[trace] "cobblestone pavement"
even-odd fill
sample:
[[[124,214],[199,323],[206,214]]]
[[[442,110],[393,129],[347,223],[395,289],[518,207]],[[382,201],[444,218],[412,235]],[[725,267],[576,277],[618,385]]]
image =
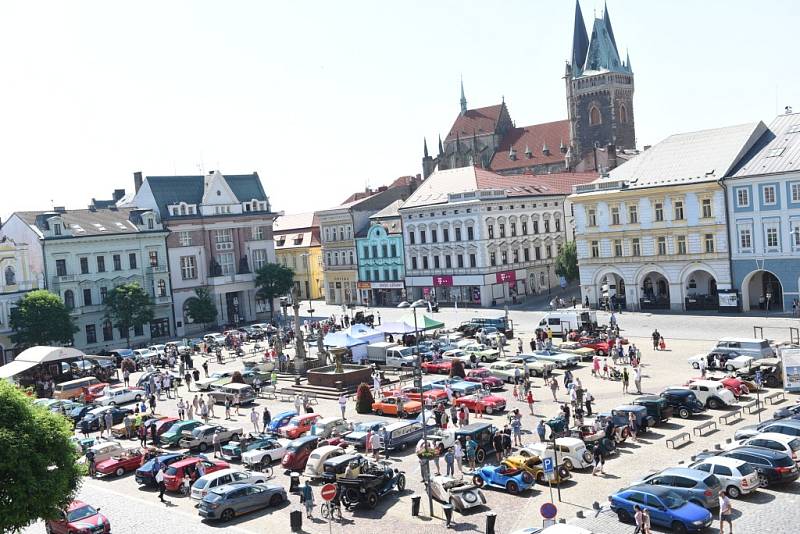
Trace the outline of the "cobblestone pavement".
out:
[[[746,414],[744,422],[730,426],[720,425],[720,429],[677,450],[665,448],[664,438],[689,429],[700,421],[723,413],[711,411],[708,415],[689,421],[676,419],[654,429],[640,442],[626,444],[606,463],[607,477],[594,477],[588,472],[574,472],[573,479],[562,485],[561,502],[556,499],[560,517],[608,534],[632,532],[634,528],[619,524],[614,516],[602,512],[596,519],[592,503],[605,504],[609,494],[652,469],[674,465],[700,451],[726,441],[738,427],[756,421],[757,415]],[[787,327],[793,320],[782,318],[663,316],[625,313],[618,318],[623,331],[642,351],[644,367],[643,390],[647,393],[657,393],[666,386],[682,384],[687,378],[695,375],[685,358],[709,348],[714,340],[724,335],[752,335],[752,326],[766,324],[777,328],[764,334],[777,340],[788,337]],[[159,503],[155,492],[139,489],[131,474],[118,478],[87,480],[80,492],[80,498],[101,507],[112,522],[114,532],[144,534],[163,531],[169,525],[169,532],[214,532],[221,526],[201,521],[189,499],[169,494],[167,506]],[[411,451],[390,456],[391,464],[407,472],[408,484],[404,495],[390,494],[383,498],[376,509],[345,512],[345,523],[333,525],[332,532],[391,533],[417,531],[446,532],[442,520],[425,517],[411,518],[411,497],[423,493],[418,461]],[[522,528],[540,525],[539,507],[551,499],[547,487],[536,486],[535,490],[516,497],[494,490],[485,490],[488,506],[466,515],[454,514],[454,530],[466,532],[484,532],[486,513],[497,513],[496,532],[504,534]],[[792,532],[800,517],[797,501],[800,483],[776,490],[760,490],[757,495],[733,503],[742,516],[734,521],[738,532]],[[240,517],[225,526],[239,532],[289,532],[289,512],[300,507],[297,496],[290,496],[290,504]],[[589,364],[583,363],[575,373],[596,398],[596,411],[602,411],[630,401],[635,396],[622,394],[620,382],[591,378]],[[534,390],[536,416],[529,416],[526,405],[512,399],[510,389],[503,392],[511,408],[520,407],[524,415],[525,443],[535,441],[532,430],[538,418],[554,416],[559,406],[537,380]],[[526,344],[543,312],[511,311],[516,330]],[[476,315],[498,314],[498,310],[446,310],[434,316],[454,327]],[[655,326],[665,335],[669,350],[655,353],[649,342],[649,334]],[[257,407],[268,406],[273,414],[293,406],[288,402],[258,399]],[[323,400],[313,409],[324,415],[339,415],[337,402]],[[407,309],[380,309],[382,321],[391,321],[411,314]],[[328,525],[318,519],[310,523],[304,518],[304,532],[328,533]],[[167,416],[176,414],[175,400],[163,400],[156,411]],[[340,309],[314,303],[318,316],[340,313]],[[356,414],[352,402],[348,407],[348,417],[355,421],[372,419],[376,416]],[[211,360],[210,370],[238,368],[240,364],[234,360],[220,366]],[[277,465],[274,481],[288,488],[288,479]],[[245,409],[233,422],[251,428]],[[487,417],[501,427],[506,421],[505,413]],[[38,524],[23,531],[42,533],[42,525]],[[434,515],[442,516],[440,505],[434,504]],[[422,511],[427,516],[428,506],[423,497]],[[585,513],[586,519],[575,519],[578,511]],[[562,388],[559,400],[563,403],[567,398]],[[796,397],[788,396],[784,406],[794,401]],[[217,407],[217,416],[224,415],[224,409]],[[771,406],[761,417],[769,417]]]

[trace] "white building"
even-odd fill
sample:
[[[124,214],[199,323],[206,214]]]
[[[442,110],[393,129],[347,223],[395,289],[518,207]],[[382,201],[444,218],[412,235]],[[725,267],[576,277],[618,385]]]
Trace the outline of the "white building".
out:
[[[719,293],[729,293],[732,287],[729,260],[725,197],[720,182],[737,164],[765,130],[765,125],[760,122],[722,128],[673,135],[592,183],[577,187],[570,198],[573,202],[582,297],[594,306],[607,299],[629,309],[719,309]]]
[[[43,282],[41,272],[32,272],[30,264],[28,250],[28,245],[24,243],[18,243],[7,237],[2,237],[0,241],[0,365],[7,363],[14,358],[13,344],[10,338],[12,331],[10,326],[11,312],[16,307],[16,303],[23,297],[26,292],[39,288]]]
[[[527,295],[546,293],[559,286],[559,280],[554,271],[554,261],[561,248],[571,235],[571,209],[564,201],[574,185],[587,183],[597,177],[595,173],[567,173],[544,175],[521,175],[503,176],[475,167],[463,167],[433,172],[399,210],[402,218],[406,273],[406,289],[410,299],[427,298],[443,303],[459,303],[487,306],[514,301]]]

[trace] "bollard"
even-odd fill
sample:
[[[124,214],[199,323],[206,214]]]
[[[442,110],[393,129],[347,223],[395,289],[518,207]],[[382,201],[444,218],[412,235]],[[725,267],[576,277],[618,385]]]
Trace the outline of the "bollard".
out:
[[[413,518],[419,516],[420,506],[421,500],[421,496],[412,496],[411,500],[412,502],[412,510],[411,514]]]
[[[302,530],[302,512],[299,510],[294,510],[289,513],[290,519],[290,527],[292,532],[298,532]]]
[[[578,510],[576,513],[576,517],[582,519],[584,518],[584,514],[582,510]]]
[[[559,523],[563,524],[567,522],[566,521],[564,518],[559,518],[558,520],[558,524]]]
[[[452,519],[453,511],[453,506],[450,504],[443,504],[442,506],[444,513],[446,521],[446,527],[450,528]]]
[[[495,530],[496,514],[492,512],[486,514],[486,525],[485,534],[495,534]]]
[[[601,508],[600,503],[596,501],[595,500],[592,504],[592,509],[596,511],[599,511]]]
[[[290,486],[289,493],[295,493],[299,490],[300,476],[299,472],[292,472],[290,475]]]

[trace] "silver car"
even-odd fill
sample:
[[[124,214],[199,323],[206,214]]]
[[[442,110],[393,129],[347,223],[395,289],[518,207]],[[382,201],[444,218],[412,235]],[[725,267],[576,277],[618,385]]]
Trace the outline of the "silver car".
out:
[[[229,484],[214,489],[204,496],[197,508],[200,515],[208,519],[218,519],[224,521],[228,521],[239,515],[271,506],[278,506],[287,500],[286,491],[280,486],[272,484]]]

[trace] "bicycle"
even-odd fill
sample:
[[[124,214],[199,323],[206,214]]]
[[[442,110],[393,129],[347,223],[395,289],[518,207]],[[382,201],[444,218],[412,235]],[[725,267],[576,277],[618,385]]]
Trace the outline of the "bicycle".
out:
[[[331,501],[329,502],[323,502],[320,506],[321,515],[323,519],[337,519],[342,522],[343,517],[341,512],[341,508],[340,504]]]

